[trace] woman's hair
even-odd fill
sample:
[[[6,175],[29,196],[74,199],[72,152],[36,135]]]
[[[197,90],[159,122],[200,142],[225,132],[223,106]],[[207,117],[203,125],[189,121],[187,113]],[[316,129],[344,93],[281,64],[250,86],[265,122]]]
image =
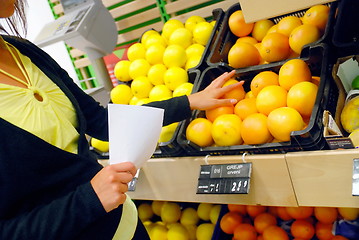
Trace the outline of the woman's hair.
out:
[[[26,0],[16,0],[15,3],[15,10],[14,14],[10,17],[5,19],[1,22],[5,22],[7,26],[7,28],[1,24],[0,25],[0,31],[8,34],[12,33],[20,37],[21,33],[21,32],[25,34],[27,33],[27,25],[25,13],[25,7],[27,3]]]

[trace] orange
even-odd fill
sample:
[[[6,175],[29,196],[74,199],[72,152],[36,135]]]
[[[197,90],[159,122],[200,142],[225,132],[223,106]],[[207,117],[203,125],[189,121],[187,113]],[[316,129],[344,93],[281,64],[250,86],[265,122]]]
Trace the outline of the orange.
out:
[[[309,67],[305,61],[301,59],[290,59],[281,66],[278,74],[279,76],[279,85],[283,87],[287,90],[288,90],[294,85],[297,83],[305,81],[311,81],[312,75],[311,76],[311,71]]]
[[[272,225],[274,226],[270,226],[265,229],[262,235],[263,236],[263,240],[289,240],[288,234],[287,234],[285,230],[278,226]]]
[[[243,216],[247,214],[246,209],[246,205],[236,204],[227,204],[228,210],[230,211],[237,212]]]
[[[197,118],[193,120],[192,120],[187,127],[186,132],[186,138],[201,147],[204,147],[209,146],[213,144],[213,140],[211,134],[212,123],[210,120],[203,118]]]
[[[282,220],[287,221],[293,219],[288,213],[286,209],[286,207],[282,207],[278,206],[277,209],[277,216]]]
[[[307,10],[302,18],[303,25],[304,24],[310,24],[315,26],[322,32],[324,32],[329,16],[330,10],[329,6],[323,5],[316,5],[311,7]]]
[[[315,229],[313,225],[313,224],[308,221],[301,219],[296,219],[292,224],[290,229],[292,236],[299,239],[308,240],[312,239],[315,233]]]
[[[242,85],[228,92],[223,95],[223,98],[230,99],[237,99],[235,100],[239,101],[243,99],[244,99],[245,95],[246,94],[244,89]],[[222,87],[224,87],[239,82],[238,80],[234,79],[229,79],[224,83]]]
[[[266,206],[258,205],[247,205],[246,209],[248,214],[250,217],[254,218],[261,213],[265,212],[267,211],[267,207]]]
[[[335,235],[331,240],[349,240],[349,239],[343,236],[339,235]]]
[[[317,222],[315,226],[315,233],[316,237],[320,240],[331,240],[334,235],[333,235],[332,231],[333,225],[332,223],[328,224],[323,223],[321,222]]]
[[[233,45],[230,49],[228,53],[228,62],[231,67],[236,68],[241,68],[256,65],[258,65],[260,61],[260,55],[256,47],[252,44],[245,42],[238,42]]]
[[[226,212],[220,220],[220,227],[223,232],[228,234],[232,234],[234,233],[234,229],[240,224],[242,223],[243,219],[243,218],[239,213],[235,212]]]
[[[254,226],[248,223],[241,223],[234,229],[233,238],[233,240],[257,240],[257,234],[256,230]]]
[[[262,144],[267,143],[270,139],[271,141],[272,137],[268,129],[267,124],[267,116],[261,113],[254,113],[245,118],[242,123],[241,135],[244,142],[251,145],[254,144]]]
[[[277,220],[275,216],[269,213],[265,212],[260,214],[254,218],[254,226],[257,232],[261,234],[263,233],[266,228],[273,225],[277,225]]]
[[[274,26],[274,22],[268,19],[262,19],[264,20],[260,20],[254,23],[254,26],[252,31],[252,35],[256,40],[260,42],[264,37],[267,33],[269,29],[273,26]]]
[[[319,30],[316,26],[308,24],[304,24],[295,28],[291,33],[289,37],[289,45],[292,50],[297,53],[300,54],[303,47],[308,44],[316,42],[320,38],[320,34]]]
[[[247,98],[240,100],[234,107],[234,113],[237,115],[243,120],[248,116],[254,113],[257,113],[256,100],[255,98]]]
[[[323,223],[333,223],[338,217],[338,211],[336,207],[314,207],[314,215],[318,221],[322,222]]]
[[[249,35],[251,33],[254,26],[254,23],[246,23],[244,17],[242,10],[237,10],[231,14],[228,20],[228,24],[231,32],[238,37],[241,37]]]
[[[226,146],[239,145],[242,143],[241,130],[242,121],[237,115],[233,114],[225,114],[218,116],[213,122],[211,131],[212,137],[216,145],[221,146]]]
[[[256,74],[254,78],[252,80],[250,86],[250,88],[254,96],[257,96],[260,91],[266,86],[273,85],[279,85],[278,74],[272,71],[266,70],[268,71],[261,71],[260,73]]]
[[[311,116],[312,111],[315,104],[317,92],[318,92],[318,86],[311,82],[304,81],[306,82],[301,82],[296,84],[289,89],[287,97],[287,106],[296,109],[303,117],[307,117]]]
[[[249,43],[254,45],[255,44],[259,42],[253,37],[251,36],[243,36],[245,37],[241,37],[236,40],[236,43],[240,42],[244,42]]]
[[[206,110],[205,111],[206,118],[212,122],[219,116],[225,114],[233,114],[234,112],[234,106],[230,105],[228,106],[222,106]]]
[[[301,25],[302,25],[302,22],[300,18],[295,16],[287,16],[283,18],[277,23],[277,32],[281,33],[289,37],[292,30]]]
[[[291,59],[300,57],[300,54],[299,54],[295,52],[291,49],[290,52],[289,57],[288,55],[287,59]]]
[[[292,108],[288,107],[281,107],[272,111],[268,116],[268,128],[270,132],[274,138],[280,141],[290,141],[290,136],[292,131],[301,131],[304,127],[304,122],[299,112]],[[289,211],[288,213],[294,218],[295,218]]]
[[[260,50],[260,54],[263,59],[268,62],[274,62],[283,60],[287,58],[290,53],[289,39],[286,35],[276,32],[272,32],[274,33],[268,33],[263,39],[261,43]]]
[[[308,218],[313,215],[314,208],[312,207],[298,206],[300,207],[286,207],[286,209],[288,213],[292,218],[297,219],[304,219]]]
[[[256,98],[256,104],[258,111],[259,112],[269,116],[270,112],[277,108],[284,107],[286,106],[287,98],[287,92],[283,87],[276,85],[270,85],[265,87],[258,93],[258,94]]]
[[[253,45],[257,48],[257,49],[260,54],[260,50],[261,42],[259,42]],[[267,63],[261,56],[259,53],[260,59],[259,64],[258,65]]]

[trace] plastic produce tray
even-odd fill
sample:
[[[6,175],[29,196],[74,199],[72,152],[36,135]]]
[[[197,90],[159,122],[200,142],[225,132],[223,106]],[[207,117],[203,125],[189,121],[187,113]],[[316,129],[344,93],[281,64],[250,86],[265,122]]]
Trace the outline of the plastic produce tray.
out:
[[[228,23],[229,18],[234,11],[241,10],[240,4],[238,3],[231,6],[225,13],[222,24],[215,42],[214,43],[213,49],[207,59],[208,66],[216,66],[218,63],[223,66],[233,69],[228,63],[228,53],[233,45],[234,45],[238,37],[231,32]],[[315,45],[319,43],[324,43],[328,42],[328,39],[331,38],[333,30],[332,27],[334,20],[335,12],[337,8],[337,3],[335,2],[330,4],[330,11],[328,21],[323,35],[319,40],[307,45]],[[270,18],[274,23],[278,23],[281,19],[287,16],[293,16],[302,17],[305,13],[307,9],[303,9],[305,10],[298,11],[288,14],[279,16],[274,18]],[[257,68],[261,68],[261,65],[255,65],[247,68],[255,67]],[[273,63],[269,63],[269,65],[273,65],[278,64],[275,62]],[[284,62],[284,60],[279,62]]]
[[[205,147],[201,147],[186,139],[186,129],[190,121],[198,117],[205,117],[204,111],[193,111],[191,118],[184,120],[177,138],[178,143],[186,150],[188,155],[196,156],[211,155],[236,155],[246,153],[282,153],[295,151],[312,150],[318,150],[327,148],[326,140],[323,135],[323,131],[324,127],[322,118],[324,110],[329,110],[335,117],[335,111],[338,99],[339,92],[338,88],[333,79],[331,73],[331,68],[330,57],[328,54],[328,45],[323,43],[313,46],[309,46],[302,50],[301,58],[309,65],[313,76],[320,76],[320,82],[314,108],[307,127],[304,130],[292,132],[290,141],[284,142],[269,143],[257,145],[240,145],[221,147],[215,146]],[[262,71],[270,70],[278,73],[282,63],[275,66],[262,65],[260,68],[253,68],[247,71],[243,69],[237,69],[235,76],[236,79],[245,81],[244,85],[245,91],[249,90],[251,79],[257,74]],[[202,74],[194,91],[200,91],[210,84],[210,82],[221,74],[230,69],[217,65],[209,68]]]
[[[341,57],[355,54],[359,53],[359,29],[356,23],[357,16],[359,9],[359,0],[341,0],[338,5],[338,12],[334,28],[332,40],[333,44],[336,48],[338,56]]]

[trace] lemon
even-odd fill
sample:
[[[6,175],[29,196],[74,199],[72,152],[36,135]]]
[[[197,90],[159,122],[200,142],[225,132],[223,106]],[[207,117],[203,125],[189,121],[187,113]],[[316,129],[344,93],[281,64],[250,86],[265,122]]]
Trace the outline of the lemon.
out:
[[[164,203],[165,203],[164,201],[154,200],[151,205],[152,209],[155,215],[156,214],[158,216],[162,215],[161,214],[161,209]]]
[[[107,141],[103,141],[95,138],[91,138],[91,142],[90,142],[92,147],[97,150],[101,152],[108,152],[109,150],[109,142]]]
[[[133,94],[130,87],[126,84],[120,84],[118,85],[112,89],[111,88],[110,96],[112,103],[119,104],[129,104],[130,101],[133,96]]]
[[[359,128],[359,96],[355,96],[355,97],[349,100],[344,106],[340,116],[340,121],[344,129],[349,133],[353,132],[354,130]]]
[[[189,234],[189,240],[196,240],[196,237],[197,225],[184,225],[186,228]]]
[[[187,58],[190,58],[194,56],[202,56],[203,52],[204,52],[205,48],[203,45],[196,43],[191,44],[189,47],[187,47],[185,51],[186,51]]]
[[[174,223],[169,229],[167,233],[167,236],[168,240],[189,240],[189,234],[186,228],[182,225],[178,223]]]
[[[213,20],[209,23],[214,27],[216,23],[216,20]]]
[[[201,203],[199,205],[198,204],[197,213],[200,219],[207,221],[211,220],[210,219],[210,212],[213,206],[213,204],[209,203]]]
[[[148,70],[149,70],[151,66],[147,61],[148,60],[142,59],[137,59],[133,61],[132,61],[129,67],[129,74],[132,79],[139,78],[137,77],[143,76],[147,76]]]
[[[132,81],[131,86],[131,88],[133,95],[141,99],[144,98],[148,98],[150,92],[153,87],[153,86],[146,76],[140,76]]]
[[[199,218],[197,212],[197,210],[191,207],[187,207],[189,208],[185,208],[182,212],[181,218],[180,219],[180,223],[184,225],[190,225],[192,224],[197,225],[198,221],[199,223]]]
[[[348,137],[350,138],[354,146],[354,147],[358,148],[356,147],[359,147],[359,129],[355,129],[354,131],[350,133]]]
[[[145,54],[145,58],[149,63],[153,65],[156,64],[162,64],[163,62],[163,56],[165,49],[165,48],[162,44],[158,43],[156,43],[149,46],[148,47]]]
[[[169,45],[165,50],[164,54],[163,55],[163,62],[165,66],[169,68],[172,67],[184,67],[187,60],[187,57],[185,49],[182,46],[178,45]]]
[[[197,56],[193,56],[187,59],[187,61],[185,65],[185,69],[187,70],[191,68],[193,68],[199,65],[202,57],[201,55],[195,55]]]
[[[193,30],[193,38],[195,43],[198,43],[205,46],[207,43],[211,35],[213,27],[209,22],[201,22],[197,24]]]
[[[151,29],[146,31],[142,34],[140,41],[140,42],[146,46],[146,42],[149,37],[150,36],[154,34],[155,35],[161,36],[160,35],[160,33],[155,30]]]
[[[211,240],[214,231],[215,225],[211,223],[201,223],[197,228],[196,234],[197,240]]]
[[[129,104],[130,105],[136,105],[137,103],[140,99],[138,97],[134,96],[133,96],[130,101]],[[132,94],[132,91],[131,92]]]
[[[146,49],[145,46],[141,43],[135,43],[128,48],[127,52],[127,56],[130,61],[134,61],[134,60],[143,58],[144,60],[145,56]]]
[[[171,90],[173,91],[174,90],[179,86],[184,83],[188,82],[188,75],[186,70],[182,68],[178,67],[170,67],[165,73],[164,78],[164,82],[167,87]]]
[[[150,103],[152,101],[148,98],[141,98],[143,99],[139,99],[136,103],[136,105],[139,105],[140,106],[144,104]]]
[[[168,45],[172,45],[176,44],[181,46],[186,49],[188,47],[193,43],[192,38],[193,40],[192,32],[189,30],[185,28],[179,28],[175,30],[171,35],[168,42]]]
[[[155,225],[156,227],[156,224],[149,220],[145,221],[144,220],[143,224],[148,233],[150,233],[152,230]]]
[[[218,220],[218,218],[220,214],[221,209],[221,205],[220,205],[217,204],[213,206],[210,211],[210,219],[211,223],[216,224]]]
[[[137,207],[138,213],[138,215],[141,221],[145,221],[151,219],[153,216],[153,212],[150,204],[148,203],[142,203]]]
[[[159,85],[164,84],[164,75],[167,70],[167,67],[163,64],[156,64],[152,66],[151,66],[149,70],[148,71],[147,76],[150,81],[153,85]]]
[[[355,77],[352,81],[351,85],[352,89],[359,89],[359,75]]]
[[[179,205],[177,203],[173,202],[165,202],[162,207],[161,210],[161,220],[166,223],[173,223],[177,222],[180,218],[181,214],[181,210]]]
[[[169,19],[168,21],[164,23],[162,30],[162,35],[167,41],[169,40],[171,35],[175,30],[179,28],[183,28],[184,26],[184,25],[180,20],[174,19]]]
[[[171,140],[176,130],[179,123],[180,122],[177,122],[170,124],[166,126],[163,126],[161,130],[160,136],[158,141],[159,143],[163,143],[167,142]]]
[[[206,21],[203,17],[194,15],[189,17],[188,17],[185,22],[185,28],[191,31],[192,33],[194,28],[198,23],[202,22],[205,22]]]
[[[164,46],[165,48],[167,45],[166,41],[161,35],[153,34],[149,36],[147,37],[149,38],[147,38],[145,43],[144,44],[146,48],[147,48],[152,45],[156,44],[160,44]]]
[[[174,89],[173,93],[173,97],[176,97],[185,95],[189,96],[191,94],[193,87],[193,83],[187,82],[181,84],[176,88]]]
[[[159,101],[168,99],[172,97],[172,92],[166,85],[162,84],[163,85],[155,85],[151,90],[149,94],[149,97],[151,101]]]
[[[165,226],[157,224],[157,225],[153,227],[150,233],[151,240],[167,240],[167,234],[168,230]]]
[[[129,68],[131,64],[131,61],[127,60],[122,60],[118,62],[117,62],[114,68],[114,74],[116,78],[120,81],[125,82],[132,80],[132,79],[129,74]]]

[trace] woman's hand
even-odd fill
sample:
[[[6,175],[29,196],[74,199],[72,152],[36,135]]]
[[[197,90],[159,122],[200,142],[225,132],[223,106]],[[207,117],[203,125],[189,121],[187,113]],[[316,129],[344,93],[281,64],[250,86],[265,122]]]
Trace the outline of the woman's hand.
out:
[[[221,106],[233,105],[237,103],[237,99],[222,99],[221,97],[226,93],[242,85],[243,85],[243,81],[223,87],[222,87],[225,82],[234,76],[236,70],[232,70],[234,71],[224,73],[211,82],[205,89],[199,92],[192,94],[188,96],[189,101],[191,110],[197,109],[200,110],[205,110]]]
[[[125,194],[128,190],[128,183],[132,180],[135,175],[137,170],[133,163],[129,162],[120,163],[111,165],[105,167],[96,174],[90,182],[93,188],[104,208],[108,212],[109,212],[125,202],[126,198]]]

